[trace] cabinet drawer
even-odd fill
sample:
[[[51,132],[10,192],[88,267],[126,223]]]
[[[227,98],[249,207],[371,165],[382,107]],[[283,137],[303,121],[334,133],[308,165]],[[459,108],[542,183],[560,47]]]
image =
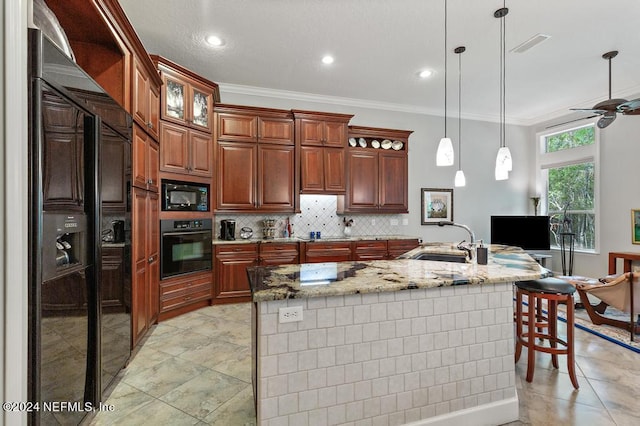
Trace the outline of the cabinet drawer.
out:
[[[228,254],[233,255],[240,254],[253,255],[257,255],[258,251],[258,244],[230,244],[228,245],[219,245],[215,246],[215,251],[216,255],[226,255]]]
[[[263,243],[260,247],[260,253],[276,253],[289,252],[298,253],[298,243]]]
[[[334,242],[330,243],[316,242],[306,244],[305,261],[307,263],[330,262],[334,262],[347,261],[351,260],[351,242]]]
[[[197,287],[207,286],[211,286],[212,276],[210,272],[205,275],[200,275],[196,277],[180,277],[161,281],[160,286],[160,292],[161,296],[173,297],[177,293]]]
[[[315,251],[336,250],[340,250],[345,249],[350,250],[351,242],[326,242],[316,241],[314,242],[307,243],[306,248],[306,252]]]
[[[212,296],[212,292],[210,284],[204,287],[195,287],[190,290],[192,291],[183,291],[170,297],[162,297],[160,303],[161,313],[181,306],[186,305],[202,300],[210,299]]]
[[[359,251],[385,251],[386,253],[387,247],[387,240],[362,240],[364,241],[359,241],[355,243],[355,249]]]

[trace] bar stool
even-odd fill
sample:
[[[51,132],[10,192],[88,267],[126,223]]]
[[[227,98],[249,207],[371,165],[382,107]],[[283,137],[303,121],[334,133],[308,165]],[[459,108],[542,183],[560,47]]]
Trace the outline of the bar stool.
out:
[[[574,308],[573,295],[575,287],[562,280],[555,278],[546,278],[534,280],[516,282],[516,338],[515,363],[519,360],[523,346],[528,348],[527,370],[526,381],[531,382],[533,378],[535,366],[535,351],[551,353],[553,368],[558,368],[557,355],[567,355],[568,374],[575,389],[579,388],[575,373],[574,346]],[[557,330],[557,307],[559,302],[566,303],[566,324],[567,328],[566,341],[558,337]],[[527,296],[528,307],[527,311],[523,313],[523,296]],[[543,339],[548,341],[549,345],[536,344],[536,339]],[[542,306],[542,300],[547,300],[547,312],[545,316]],[[527,325],[527,331],[523,333],[523,325]],[[547,333],[543,333],[544,329],[547,329]]]

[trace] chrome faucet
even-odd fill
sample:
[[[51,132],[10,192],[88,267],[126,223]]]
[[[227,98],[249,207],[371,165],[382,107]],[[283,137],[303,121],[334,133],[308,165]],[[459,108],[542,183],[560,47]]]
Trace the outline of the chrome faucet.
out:
[[[475,259],[475,236],[472,230],[468,226],[461,224],[455,223],[451,221],[441,221],[437,223],[439,227],[448,226],[452,226],[461,228],[466,230],[469,234],[470,238],[470,242],[467,248],[463,245],[464,241],[463,241],[457,245],[457,248],[463,250],[467,251],[470,260]]]

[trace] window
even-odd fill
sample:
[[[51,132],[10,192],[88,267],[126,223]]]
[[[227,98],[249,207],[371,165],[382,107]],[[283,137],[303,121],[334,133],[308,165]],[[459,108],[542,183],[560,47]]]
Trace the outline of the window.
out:
[[[598,205],[597,201],[598,187],[598,130],[593,122],[579,127],[567,128],[539,134],[540,147],[539,154],[539,163],[542,192],[542,209],[550,216],[551,222],[550,234],[552,247],[559,248],[564,237],[567,244],[570,237],[566,234],[572,234],[575,251],[596,252],[598,248]]]

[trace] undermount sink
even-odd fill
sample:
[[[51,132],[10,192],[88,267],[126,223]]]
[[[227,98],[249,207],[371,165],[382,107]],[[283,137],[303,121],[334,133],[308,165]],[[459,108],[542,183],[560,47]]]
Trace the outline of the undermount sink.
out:
[[[422,260],[441,261],[463,263],[467,263],[467,258],[463,255],[449,254],[441,253],[421,253],[412,259]]]

